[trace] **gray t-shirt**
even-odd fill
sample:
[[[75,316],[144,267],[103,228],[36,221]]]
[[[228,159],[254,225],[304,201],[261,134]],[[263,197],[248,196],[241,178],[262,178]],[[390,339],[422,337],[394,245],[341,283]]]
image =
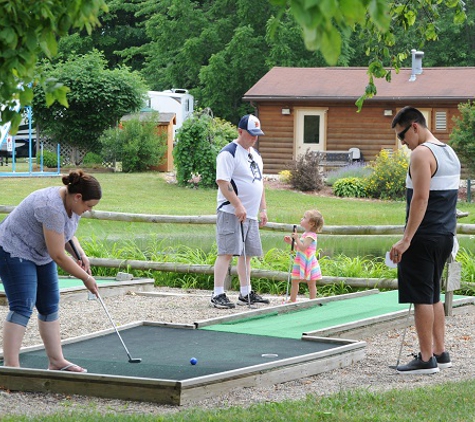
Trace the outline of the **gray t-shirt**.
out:
[[[60,195],[60,187],[50,187],[35,191],[23,200],[6,218],[0,225],[0,246],[13,257],[24,259],[32,261],[37,265],[44,265],[49,263],[53,260],[48,253],[44,236],[43,227],[58,233],[64,233],[65,243],[74,236],[80,219],[79,215],[73,213],[72,218],[68,216],[62,199]]]

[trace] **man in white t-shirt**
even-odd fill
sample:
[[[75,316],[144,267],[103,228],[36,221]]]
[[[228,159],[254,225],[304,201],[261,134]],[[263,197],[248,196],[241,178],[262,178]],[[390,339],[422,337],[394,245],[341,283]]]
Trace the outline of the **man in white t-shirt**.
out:
[[[229,266],[233,256],[238,256],[238,274],[240,282],[240,294],[238,300],[238,305],[257,304],[268,304],[269,300],[263,298],[252,290],[250,280],[250,260],[252,256],[261,256],[263,251],[258,227],[267,224],[266,200],[263,182],[263,163],[259,152],[253,148],[259,135],[265,135],[261,129],[259,119],[253,115],[244,115],[240,121],[238,127],[239,137],[222,149],[218,155],[217,160],[216,182],[219,186],[217,197],[217,239],[218,255],[214,268],[214,290],[210,305],[220,309],[234,308],[235,304],[228,299],[224,290],[224,283]]]

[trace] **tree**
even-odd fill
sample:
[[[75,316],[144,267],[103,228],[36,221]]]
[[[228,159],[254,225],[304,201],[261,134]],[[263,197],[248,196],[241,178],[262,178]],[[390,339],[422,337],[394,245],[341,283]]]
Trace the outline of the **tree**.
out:
[[[50,78],[60,81],[70,90],[67,96],[69,107],[56,103],[48,107],[45,100],[44,94],[39,87],[35,87],[35,95],[33,103],[33,109],[35,120],[43,133],[58,143],[64,143],[93,152],[99,152],[101,147],[98,140],[105,129],[115,125],[123,115],[139,110],[144,105],[146,87],[139,73],[129,71],[126,67],[110,70],[106,69],[106,62],[101,53],[95,51],[84,56],[71,57],[67,60],[53,64],[46,62],[42,67],[43,74]]]
[[[475,102],[469,102],[460,104],[459,104],[458,108],[460,112],[460,117],[454,117],[455,126],[450,136],[450,144],[457,153],[461,161],[466,167],[472,179],[475,175],[475,140],[474,136],[475,130]]]
[[[36,63],[40,54],[44,54],[48,57],[53,57],[57,51],[57,38],[67,34],[71,30],[77,28],[85,28],[89,33],[98,23],[97,16],[101,10],[107,10],[104,0],[49,0],[48,2],[31,0],[23,0],[11,1],[1,0],[0,5],[1,11],[0,18],[0,102],[4,107],[1,117],[3,123],[11,121],[13,133],[21,122],[21,114],[12,110],[18,100],[22,106],[30,105],[33,97],[33,85],[37,84],[41,85],[44,91],[47,104],[52,104],[56,99],[65,106],[67,105],[66,96],[67,89],[53,80],[45,78],[41,73],[37,73]]]

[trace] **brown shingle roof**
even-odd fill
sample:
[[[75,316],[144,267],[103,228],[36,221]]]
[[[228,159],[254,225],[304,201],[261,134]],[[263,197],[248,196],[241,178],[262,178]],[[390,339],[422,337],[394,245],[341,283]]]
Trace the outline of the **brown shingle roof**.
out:
[[[363,94],[369,79],[366,68],[337,68],[333,67],[321,68],[296,68],[274,67],[244,94],[243,100],[249,101],[289,99],[297,100],[328,99],[334,100],[355,100]],[[423,73],[417,76],[414,82],[409,81],[412,72],[410,68],[401,69],[399,73],[392,71],[392,80],[389,84],[383,79],[375,79],[377,94],[372,101],[382,100],[413,99],[426,99],[467,100],[475,97],[475,67],[448,67],[446,68],[423,68]]]

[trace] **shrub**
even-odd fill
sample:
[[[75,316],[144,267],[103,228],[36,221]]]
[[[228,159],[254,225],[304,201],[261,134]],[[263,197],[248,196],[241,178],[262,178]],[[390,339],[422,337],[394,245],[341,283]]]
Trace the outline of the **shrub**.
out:
[[[131,119],[122,123],[121,129],[117,128],[113,128],[106,130],[100,139],[102,146],[102,156],[104,161],[109,162],[122,162],[122,170],[125,172],[139,172],[148,170],[150,167],[157,166],[161,161],[166,150],[166,134],[157,133],[158,113],[150,113],[150,117],[141,121],[138,114]]]
[[[289,183],[291,179],[292,175],[292,173],[288,170],[283,170],[278,173],[278,174],[280,181],[284,183]]]
[[[365,179],[354,177],[348,177],[337,180],[333,185],[333,191],[336,196],[343,197],[355,197],[359,198],[366,197],[366,184]]]
[[[102,155],[91,152],[89,152],[84,156],[83,163],[85,165],[101,165],[103,161],[101,156]]]
[[[208,110],[197,112],[185,121],[182,126],[177,132],[177,142],[174,148],[173,153],[177,182],[179,186],[195,187],[216,188],[216,159],[217,155],[222,148],[237,137],[236,127],[229,123],[221,119],[213,117]]]
[[[402,149],[391,153],[383,149],[378,155],[376,159],[371,165],[373,172],[367,179],[366,191],[368,196],[373,198],[397,200],[405,197],[406,188],[405,187],[405,180],[409,163],[408,157]]]
[[[291,174],[290,183],[293,188],[302,191],[318,191],[322,189],[324,185],[324,181],[323,176],[319,168],[320,162],[319,155],[308,150],[304,155],[300,155],[291,165]]]
[[[43,150],[43,164],[45,167],[52,168],[57,168],[58,164],[58,157],[56,153],[47,150]],[[36,158],[37,164],[41,166],[41,156],[39,153]],[[61,156],[60,158],[60,164],[61,162]]]

